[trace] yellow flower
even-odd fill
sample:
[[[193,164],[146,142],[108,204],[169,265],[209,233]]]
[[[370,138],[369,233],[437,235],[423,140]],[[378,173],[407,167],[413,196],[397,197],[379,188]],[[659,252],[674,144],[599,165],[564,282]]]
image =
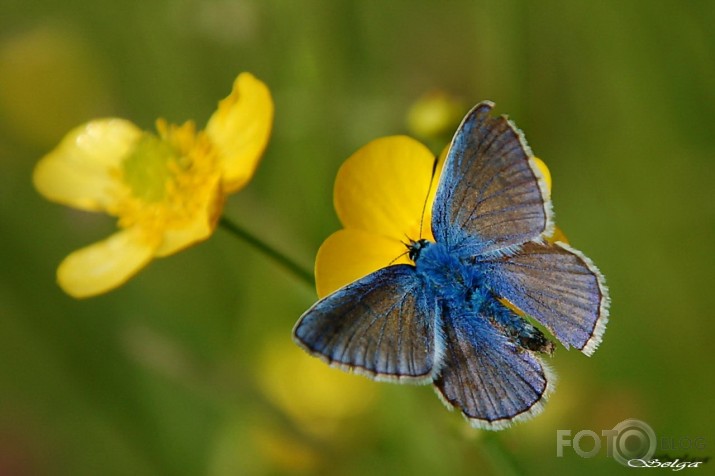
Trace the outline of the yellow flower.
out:
[[[412,263],[407,256],[405,243],[422,238],[434,241],[431,231],[431,212],[438,182],[447,149],[441,153],[435,170],[435,157],[426,146],[411,138],[404,136],[392,136],[374,140],[360,149],[347,159],[338,172],[334,189],[334,204],[338,217],[344,228],[334,233],[325,240],[317,254],[315,266],[316,285],[318,296],[322,298],[343,286],[392,263]],[[548,169],[540,159],[536,159],[550,191],[551,181]]]
[[[72,253],[59,266],[57,274],[59,284],[70,295],[81,298],[103,293],[120,286],[156,257],[164,257],[208,238],[216,227],[226,195],[238,191],[251,179],[267,143],[273,121],[273,102],[268,88],[251,74],[241,73],[235,81],[232,93],[220,103],[204,130],[197,131],[193,122],[187,122],[180,126],[170,125],[161,119],[157,121],[158,135],[143,131],[129,121],[115,118],[94,120],[73,129],[55,149],[41,159],[33,173],[34,186],[47,199],[86,211],[101,212],[117,217],[119,231],[106,239]]]
[[[334,438],[344,422],[359,418],[375,403],[379,390],[377,384],[366,379],[355,379],[344,373],[328,367],[318,360],[311,357],[289,341],[282,339],[272,339],[267,344],[260,360],[259,384],[269,399],[304,430],[312,435],[326,439]]]
[[[461,101],[442,90],[434,90],[428,92],[419,98],[410,108],[407,115],[407,127],[411,134],[424,140],[437,139],[449,139],[449,136],[459,124],[463,116],[464,106]]]

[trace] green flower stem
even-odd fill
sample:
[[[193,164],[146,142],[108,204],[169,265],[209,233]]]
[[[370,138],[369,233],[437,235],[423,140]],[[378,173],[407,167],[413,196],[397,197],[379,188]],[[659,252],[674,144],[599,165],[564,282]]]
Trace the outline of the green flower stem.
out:
[[[286,269],[297,277],[307,285],[312,288],[314,287],[314,278],[313,274],[284,254],[271,246],[224,216],[222,216],[219,223],[223,228],[238,238],[243,240]]]
[[[219,223],[224,229],[240,239],[246,242],[279,264],[297,277],[309,287],[314,288],[314,277],[312,273],[281,252],[222,215]],[[485,435],[482,441],[483,450],[495,469],[495,473],[509,476],[516,476],[523,474],[513,456],[504,446],[498,435],[490,431],[485,431]]]

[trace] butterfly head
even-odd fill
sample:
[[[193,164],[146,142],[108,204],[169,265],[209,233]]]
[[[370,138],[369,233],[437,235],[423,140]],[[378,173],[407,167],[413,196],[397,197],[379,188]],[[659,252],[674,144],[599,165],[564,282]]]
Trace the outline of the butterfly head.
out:
[[[431,244],[428,240],[424,239],[420,239],[416,241],[411,241],[407,245],[409,258],[414,262],[418,261],[421,251],[423,250]]]

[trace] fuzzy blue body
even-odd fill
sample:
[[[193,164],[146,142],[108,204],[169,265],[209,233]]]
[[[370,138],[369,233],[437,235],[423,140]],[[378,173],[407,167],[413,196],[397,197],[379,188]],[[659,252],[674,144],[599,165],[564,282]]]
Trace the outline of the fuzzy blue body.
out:
[[[550,353],[553,351],[553,346],[536,327],[501,303],[489,287],[489,280],[486,275],[490,269],[489,264],[470,258],[461,257],[458,249],[453,251],[445,244],[419,240],[408,247],[415,266],[417,276],[422,281],[427,294],[435,296],[442,312],[440,314],[450,321],[449,324],[467,328],[475,321],[482,326],[491,326],[518,345],[527,349]]]
[[[441,243],[436,243],[420,240],[420,251],[413,258],[417,275],[423,280],[425,287],[445,305],[451,308],[465,307],[477,311],[481,308],[487,298],[488,293],[485,287],[484,277],[479,266],[465,262],[455,253],[450,251],[447,246]]]

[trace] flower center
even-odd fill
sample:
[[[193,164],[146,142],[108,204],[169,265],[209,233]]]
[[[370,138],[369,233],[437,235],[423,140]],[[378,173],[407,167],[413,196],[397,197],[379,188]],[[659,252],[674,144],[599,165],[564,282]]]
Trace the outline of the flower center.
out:
[[[165,198],[167,191],[166,183],[174,179],[169,164],[172,162],[177,163],[180,158],[170,144],[149,133],[144,133],[132,153],[122,162],[123,181],[130,188],[134,197],[149,203],[157,202]]]
[[[217,155],[208,137],[202,132],[197,133],[192,121],[180,126],[169,125],[160,119],[157,123],[158,135],[144,133],[133,150],[122,162],[120,172],[121,180],[126,187],[126,194],[121,200],[116,214],[119,218],[119,225],[124,228],[139,226],[146,231],[149,238],[158,240],[167,229],[181,229],[190,226],[197,218],[207,214],[211,217],[218,206],[221,174],[218,164]]]

